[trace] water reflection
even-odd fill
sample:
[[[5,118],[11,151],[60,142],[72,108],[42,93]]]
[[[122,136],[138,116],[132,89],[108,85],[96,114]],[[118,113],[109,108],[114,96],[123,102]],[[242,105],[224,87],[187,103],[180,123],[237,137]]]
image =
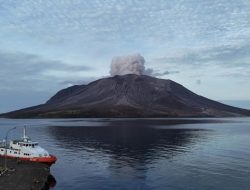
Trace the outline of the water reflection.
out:
[[[27,124],[32,124],[28,131],[28,135],[58,157],[58,161],[51,169],[52,174],[56,176],[57,182],[55,189],[62,190],[75,190],[82,189],[105,190],[122,189],[126,190],[131,189],[156,190],[175,189],[183,190],[188,188],[195,189],[214,189],[219,190],[223,189],[232,190],[238,189],[245,190],[249,189],[250,167],[249,169],[250,157],[249,146],[250,142],[249,137],[250,130],[249,125],[249,118],[227,119],[223,118],[203,119],[187,118],[183,119],[90,119],[78,119],[34,120],[10,120],[9,123],[4,120],[5,125],[0,128],[0,136],[15,124],[22,125]],[[12,131],[10,139],[21,134]]]
[[[172,159],[179,154],[189,151],[191,146],[198,141],[206,139],[208,134],[208,130],[194,129],[190,129],[167,127],[159,129],[156,122],[149,121],[131,122],[123,122],[119,121],[107,122],[105,120],[105,124],[102,123],[98,126],[88,126],[78,127],[68,126],[60,127],[52,126],[47,128],[49,133],[56,138],[62,148],[75,153],[79,157],[86,152],[91,152],[94,158],[94,152],[101,152],[109,157],[109,171],[112,171],[113,177],[128,177],[145,178],[145,172],[149,164],[160,159]],[[162,126],[161,121],[160,124],[158,125]]]
[[[43,188],[43,190],[47,190],[52,189],[56,186],[56,179],[55,178],[51,173],[48,177],[46,182]]]

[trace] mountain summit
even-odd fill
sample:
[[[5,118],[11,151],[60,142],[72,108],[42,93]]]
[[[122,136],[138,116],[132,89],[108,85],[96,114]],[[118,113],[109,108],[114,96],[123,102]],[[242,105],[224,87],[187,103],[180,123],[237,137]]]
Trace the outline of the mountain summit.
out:
[[[129,75],[117,76],[97,80],[86,85],[76,85],[62,90],[58,92],[44,104],[0,115],[3,117],[20,118],[47,118],[96,117],[214,117],[237,116],[250,116],[250,110],[241,109],[223,104],[198,95],[179,84],[170,80],[160,79],[144,75],[127,74]]]

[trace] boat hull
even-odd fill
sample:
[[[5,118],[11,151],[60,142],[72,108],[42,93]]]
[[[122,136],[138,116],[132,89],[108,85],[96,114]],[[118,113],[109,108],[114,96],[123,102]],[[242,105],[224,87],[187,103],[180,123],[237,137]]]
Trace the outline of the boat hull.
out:
[[[23,161],[35,162],[45,164],[49,166],[50,166],[55,163],[57,159],[56,156],[52,155],[51,155],[48,157],[16,157],[7,155],[6,157],[8,158],[17,159]],[[1,157],[5,157],[4,155],[0,155]]]

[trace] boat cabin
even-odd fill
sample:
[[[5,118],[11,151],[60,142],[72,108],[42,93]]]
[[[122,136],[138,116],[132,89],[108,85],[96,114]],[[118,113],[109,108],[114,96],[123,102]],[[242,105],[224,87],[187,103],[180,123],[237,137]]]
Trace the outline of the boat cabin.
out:
[[[10,144],[10,148],[15,149],[19,149],[23,147],[30,148],[35,148],[39,145],[38,144],[37,142],[28,141],[26,142],[18,140],[13,140],[15,141],[11,141]]]

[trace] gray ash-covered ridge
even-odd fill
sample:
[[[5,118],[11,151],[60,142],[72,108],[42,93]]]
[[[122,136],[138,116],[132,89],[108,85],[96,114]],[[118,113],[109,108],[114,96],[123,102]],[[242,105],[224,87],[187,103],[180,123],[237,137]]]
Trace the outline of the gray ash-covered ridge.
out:
[[[76,85],[62,90],[57,93],[51,98],[45,104],[8,113],[3,115],[6,117],[15,117],[19,118],[24,117],[87,117],[212,117],[235,116],[250,116],[250,111],[225,105],[198,95],[185,88],[185,87],[171,80],[160,79],[144,75],[127,74],[129,75],[117,76],[97,80],[86,85]]]

